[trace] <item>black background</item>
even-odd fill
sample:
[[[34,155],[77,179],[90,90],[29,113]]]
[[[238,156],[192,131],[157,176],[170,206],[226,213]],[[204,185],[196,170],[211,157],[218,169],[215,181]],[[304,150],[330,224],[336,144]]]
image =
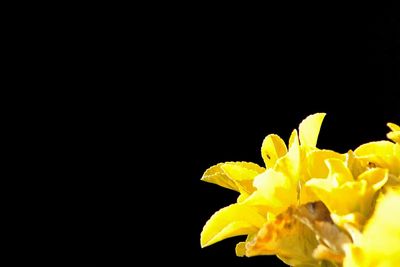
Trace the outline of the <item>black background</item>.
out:
[[[307,116],[316,112],[327,112],[317,147],[344,152],[368,141],[386,139],[388,121],[399,123],[399,44],[399,20],[394,2],[378,6],[365,4],[286,4],[262,7],[227,4],[211,5],[153,6],[143,19],[129,13],[126,18],[134,17],[133,22],[128,19],[112,27],[113,15],[102,20],[90,20],[90,28],[83,28],[73,45],[83,50],[77,55],[68,43],[66,50],[73,59],[65,77],[55,76],[56,85],[92,87],[93,93],[65,94],[49,102],[53,107],[42,110],[49,118],[44,121],[51,129],[43,133],[38,122],[30,131],[37,131],[46,145],[46,156],[39,166],[46,166],[45,178],[27,183],[27,192],[33,184],[38,201],[31,204],[33,222],[27,233],[34,236],[27,244],[27,248],[35,247],[38,239],[46,243],[35,256],[51,255],[59,261],[114,266],[129,266],[143,260],[150,264],[159,262],[209,265],[220,264],[228,266],[281,266],[275,256],[240,258],[235,256],[234,247],[243,237],[226,240],[204,249],[200,249],[200,233],[204,224],[214,212],[236,201],[237,193],[199,181],[204,171],[216,163],[227,161],[249,161],[262,164],[260,149],[264,136],[274,132],[287,141],[292,130]],[[85,43],[84,37],[91,39],[96,27],[101,39]],[[63,103],[63,112],[48,116]],[[39,149],[43,143],[32,140]]]
[[[270,133],[276,133],[287,141],[292,130],[307,116],[316,112],[327,112],[318,143],[319,148],[332,149],[343,153],[369,141],[385,139],[388,131],[386,123],[390,121],[399,122],[399,27],[399,20],[394,11],[394,5],[376,6],[364,4],[359,6],[327,5],[323,6],[271,8],[256,12],[236,6],[229,5],[212,10],[202,10],[201,15],[196,16],[197,21],[181,33],[183,37],[178,49],[184,54],[183,59],[177,61],[182,65],[179,72],[173,74],[179,88],[185,88],[186,92],[173,94],[184,98],[177,103],[178,109],[168,114],[169,122],[175,123],[167,130],[172,152],[179,148],[172,158],[171,170],[174,190],[176,195],[174,216],[170,236],[176,236],[168,255],[173,261],[180,259],[187,263],[220,264],[231,266],[284,266],[275,256],[248,258],[235,257],[234,247],[243,237],[229,239],[200,250],[200,233],[204,224],[214,212],[236,201],[237,193],[200,181],[203,172],[209,167],[217,163],[227,161],[250,161],[262,164],[260,149],[263,138]]]

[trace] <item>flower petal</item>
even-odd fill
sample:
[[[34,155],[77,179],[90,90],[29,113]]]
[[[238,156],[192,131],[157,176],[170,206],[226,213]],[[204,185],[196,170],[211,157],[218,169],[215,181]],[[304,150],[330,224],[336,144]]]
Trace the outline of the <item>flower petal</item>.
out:
[[[393,123],[387,123],[387,126],[393,131],[400,131],[400,126]]]
[[[354,152],[357,156],[368,160],[368,163],[373,163],[377,167],[388,168],[392,174],[396,176],[400,176],[400,150],[397,148],[398,144],[393,143],[389,141],[377,141],[375,142],[370,142],[362,145],[357,148]]]
[[[397,143],[400,143],[400,126],[393,123],[388,123],[387,125],[392,131],[393,132],[389,132],[387,135],[388,138]]]
[[[327,177],[329,170],[327,165],[325,162],[326,159],[332,159],[330,158],[338,159],[343,161],[345,160],[345,156],[334,151],[330,150],[315,150],[310,153],[307,158],[308,160],[308,172],[310,177],[313,178],[320,178]]]
[[[300,142],[302,146],[312,147],[316,147],[318,137],[320,130],[321,125],[324,118],[326,114],[324,113],[317,113],[309,116],[300,123],[299,128],[299,132]]]
[[[329,177],[334,180],[334,182],[338,184],[342,184],[348,181],[354,181],[353,175],[352,174],[343,161],[336,159],[329,159],[325,161],[329,170]]]
[[[233,204],[224,208],[223,208],[215,213],[206,223],[201,234],[201,247],[205,247],[227,238],[240,235],[244,235],[256,232],[266,221],[266,218],[260,215],[255,208],[239,204]]]
[[[397,143],[400,143],[400,131],[395,131],[393,132],[389,132],[387,135],[388,138]]]
[[[274,167],[274,171],[280,172],[287,176],[297,187],[298,180],[304,175],[300,175],[301,170],[301,163],[302,155],[299,143],[297,132],[298,131],[294,130],[291,135],[289,141],[290,145],[289,146],[289,150],[287,154],[279,159],[277,161]]]
[[[360,242],[358,244],[350,245],[346,248],[346,256],[343,263],[343,267],[364,266],[400,266],[400,228],[399,224],[400,218],[400,191],[390,191],[387,195],[383,195],[378,199],[374,213],[365,226]]]
[[[274,214],[278,214],[286,210],[290,206],[295,204],[297,200],[297,187],[293,184],[289,178],[282,173],[276,171],[272,169],[268,169],[268,170],[261,174],[257,176],[254,180],[254,186],[258,189],[244,201],[243,204],[250,205],[256,207],[264,214],[270,212]]]
[[[257,175],[265,170],[263,167],[261,167],[254,163],[248,162],[228,162],[215,165],[206,170],[201,179],[201,180],[219,185],[226,188],[240,192],[240,189],[238,185],[244,182],[244,186],[248,188],[248,182],[246,183],[245,181],[250,181]]]
[[[272,168],[275,164],[276,161],[287,153],[287,148],[284,142],[279,136],[274,134],[270,134],[264,139],[262,144],[261,151],[262,157],[265,163],[268,168]]]

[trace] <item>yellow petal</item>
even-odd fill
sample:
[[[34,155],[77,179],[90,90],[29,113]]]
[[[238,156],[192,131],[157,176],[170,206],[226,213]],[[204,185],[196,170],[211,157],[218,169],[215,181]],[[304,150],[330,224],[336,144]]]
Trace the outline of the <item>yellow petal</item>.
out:
[[[365,192],[366,188],[366,182],[360,182],[354,183],[348,182],[343,185],[339,187],[332,186],[332,181],[329,179],[312,179],[306,182],[306,186],[311,188],[317,196],[328,208],[331,213],[336,213],[341,215],[350,213],[354,211],[358,207],[358,203],[357,199],[360,199],[361,192]]]
[[[336,159],[343,161],[345,160],[345,156],[334,151],[330,150],[315,150],[310,153],[307,158],[308,160],[308,172],[310,177],[313,178],[320,178],[327,177],[329,172],[328,166],[326,165],[325,160],[333,158]]]
[[[389,141],[378,141],[376,142],[370,142],[362,145],[357,148],[354,152],[357,156],[366,159],[377,167],[388,168],[392,174],[396,176],[400,176],[400,150],[397,148],[398,144],[395,144]]]
[[[367,161],[364,159],[357,157],[352,150],[349,150],[346,154],[346,160],[345,158],[346,165],[349,169],[353,175],[353,177],[357,177],[367,169],[368,165],[368,161]]]
[[[227,162],[215,165],[206,170],[201,179],[201,180],[219,185],[226,188],[234,190],[240,192],[240,188],[237,186],[243,181],[250,181],[250,185],[253,178],[258,174],[266,170],[254,163],[248,162]],[[246,188],[249,183],[244,182],[244,185]]]
[[[299,201],[298,205],[302,205],[312,202],[320,201],[318,197],[310,187],[305,186],[305,184],[302,180],[299,184]]]
[[[299,132],[300,142],[302,146],[315,147],[316,147],[318,137],[320,130],[321,125],[324,118],[326,114],[324,113],[317,113],[309,116],[301,122],[299,128]]]
[[[305,183],[305,187],[311,189],[315,194],[328,208],[331,212],[335,212],[340,214],[347,213],[348,209],[352,210],[354,203],[351,199],[352,195],[365,185],[352,183],[345,183],[354,181],[353,177],[343,161],[331,158],[326,160],[325,161],[329,171],[328,177],[320,179],[316,178],[311,179]]]
[[[261,169],[257,170],[251,169],[243,166],[243,164],[238,164],[226,163],[221,166],[221,168],[226,175],[228,177],[232,180],[236,182],[236,184],[238,191],[242,193],[244,192],[249,194],[253,192],[254,188],[252,184],[253,182],[254,177],[255,177],[259,174]]]
[[[388,138],[397,143],[400,143],[400,126],[393,123],[388,123],[387,125],[392,131],[393,132],[389,132],[387,135]]]
[[[250,194],[243,190],[241,190],[243,191],[239,193],[242,193],[238,196],[237,201],[237,203],[240,203],[247,199],[250,195]]]
[[[300,173],[301,179],[299,186],[300,186],[299,197],[299,206],[307,203],[314,202],[319,200],[310,187],[305,186],[304,183],[308,181],[311,178],[320,178],[328,176],[329,170],[325,160],[330,159],[338,159],[344,162],[345,156],[336,152],[329,150],[309,150],[306,154],[306,160],[301,161],[307,161],[307,165],[302,167],[301,169],[306,169]]]
[[[394,144],[392,142],[386,141],[377,141],[373,142],[370,142],[362,145],[357,148],[354,152],[357,156],[364,156],[376,154],[380,155],[391,154],[392,154]]]
[[[274,167],[274,170],[282,173],[291,180],[291,182],[297,186],[299,179],[304,176],[301,175],[302,167],[301,169],[302,155],[300,147],[297,132],[298,131],[294,130],[291,135],[289,143],[290,143],[289,150],[286,155],[278,159]]]
[[[393,123],[387,123],[387,126],[393,131],[400,131],[400,126]]]
[[[255,176],[256,176],[264,171],[264,168],[261,167],[256,164],[247,162],[237,162],[233,163],[229,162],[222,165],[221,164],[221,168],[228,177],[233,180],[240,182],[240,181],[249,180],[253,180]]]
[[[272,168],[275,164],[276,161],[287,153],[287,148],[284,142],[279,136],[274,134],[270,134],[263,140],[261,151],[263,160],[268,168]]]
[[[296,142],[298,142],[298,133],[296,129],[294,129],[291,134],[289,138],[289,148],[293,146],[292,145]]]
[[[354,179],[352,174],[343,161],[336,159],[328,159],[325,161],[329,171],[329,176],[332,181],[336,185],[342,184],[348,181],[353,181]]]
[[[213,166],[206,170],[201,179],[203,181],[216,184],[226,188],[238,191],[238,189],[236,183],[228,177],[225,173],[221,168],[224,164],[225,163],[220,163],[218,164]]]
[[[350,244],[346,249],[346,256],[342,266],[346,267],[361,266],[361,267],[368,266],[400,266],[400,228],[399,224],[400,218],[400,191],[393,191],[385,195],[381,195],[377,202],[374,214],[372,216],[365,227],[359,243],[351,246]]]
[[[243,203],[244,204],[253,206],[258,208],[261,213],[265,214],[269,212],[274,214],[278,214],[286,210],[290,206],[295,204],[297,200],[297,185],[292,183],[290,179],[282,173],[276,171],[272,169],[268,169],[268,170],[261,174],[257,176],[254,180],[254,186],[258,189],[250,195]]]
[[[386,254],[387,253],[397,252],[398,256],[400,256],[400,227],[399,223],[400,219],[400,191],[392,191],[378,199],[375,211],[372,217],[368,222],[363,232],[365,238],[364,245]]]
[[[249,234],[255,232],[265,223],[266,219],[258,213],[255,208],[235,203],[218,211],[217,211],[206,223],[201,234],[201,247],[205,247],[230,237]]]
[[[369,187],[375,192],[382,188],[385,183],[387,182],[388,178],[388,171],[387,169],[379,168],[375,168],[367,170],[363,173],[358,177],[357,176],[357,180],[363,180],[367,181]]]
[[[394,132],[389,132],[387,135],[388,138],[397,143],[400,143],[400,131],[396,131]]]

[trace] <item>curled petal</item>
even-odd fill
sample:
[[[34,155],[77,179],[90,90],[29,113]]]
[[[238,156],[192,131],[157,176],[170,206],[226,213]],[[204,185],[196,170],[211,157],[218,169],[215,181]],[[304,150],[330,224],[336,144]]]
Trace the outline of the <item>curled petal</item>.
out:
[[[270,168],[274,167],[276,161],[287,153],[287,148],[284,142],[279,136],[274,134],[269,134],[264,140],[262,144],[261,153],[262,153],[262,157],[267,167]]]

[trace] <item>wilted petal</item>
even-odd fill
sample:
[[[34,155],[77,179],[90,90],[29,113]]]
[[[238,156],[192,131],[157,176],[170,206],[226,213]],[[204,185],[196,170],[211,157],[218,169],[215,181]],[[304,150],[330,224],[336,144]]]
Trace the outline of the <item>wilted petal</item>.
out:
[[[240,257],[241,257],[245,256],[246,252],[246,242],[240,242],[236,245],[235,249],[236,255]]]
[[[344,215],[340,215],[333,213],[330,215],[334,223],[338,226],[344,229],[346,229],[349,224],[356,228],[356,229],[361,230],[361,229],[365,223],[367,217],[363,215],[359,212],[354,212]]]
[[[310,228],[314,232],[322,246],[321,245],[313,252],[313,256],[318,259],[330,260],[331,261],[341,262],[344,256],[343,245],[351,242],[350,237],[337,226],[333,223],[328,210],[322,202],[318,201],[319,202],[310,203],[301,206],[296,209],[294,215],[297,219]]]
[[[246,256],[267,255],[273,255],[275,254],[287,264],[293,266],[310,265],[312,266],[318,262],[312,257],[312,251],[317,247],[317,241],[313,232],[306,226],[292,216],[292,211],[288,209],[288,211],[277,216],[276,219],[265,224],[260,230],[255,238],[246,244]]]

